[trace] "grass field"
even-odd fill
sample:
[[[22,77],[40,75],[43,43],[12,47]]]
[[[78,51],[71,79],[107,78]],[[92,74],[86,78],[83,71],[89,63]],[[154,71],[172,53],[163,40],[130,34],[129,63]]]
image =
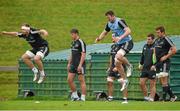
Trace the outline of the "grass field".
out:
[[[180,102],[143,102],[131,101],[127,104],[121,104],[121,102],[117,101],[110,102],[104,101],[92,101],[80,102],[62,101],[39,101],[41,103],[36,103],[37,101],[25,101],[19,100],[21,101],[6,101],[0,102],[0,110],[180,110]]]
[[[18,72],[0,72],[0,101],[6,99],[14,99],[17,97],[18,83],[17,85],[18,77]]]
[[[46,28],[49,32],[49,37],[46,38],[49,42],[51,51],[55,51],[64,49],[70,47],[71,38],[70,37],[69,31],[72,27],[76,27],[80,30],[80,34],[87,44],[92,44],[96,38],[104,28],[107,21],[104,14],[107,10],[111,9],[115,11],[117,16],[125,19],[132,31],[134,41],[145,40],[147,33],[154,32],[154,28],[159,25],[164,25],[167,29],[167,33],[173,35],[173,34],[177,35],[179,34],[180,20],[180,0],[112,0],[69,0],[71,1],[63,0],[4,0],[0,0],[0,12],[1,16],[0,21],[0,31],[18,31],[21,24],[25,22],[30,24],[35,27],[40,28]],[[16,65],[19,58],[26,50],[30,48],[26,41],[16,38],[8,38],[4,36],[0,35],[0,55],[0,65]],[[110,36],[105,39],[101,42],[108,42],[112,41]]]
[[[68,0],[70,1],[64,0],[0,0],[0,31],[19,31],[19,28],[22,23],[28,23],[35,27],[39,28],[43,28],[49,31],[49,35],[46,39],[48,40],[51,52],[60,50],[65,49],[70,47],[71,39],[69,32],[71,28],[75,27],[79,29],[81,38],[88,44],[92,44],[96,38],[104,28],[107,21],[104,14],[107,10],[111,9],[115,11],[117,16],[125,19],[132,31],[134,41],[139,41],[145,39],[147,34],[154,31],[155,26],[164,25],[166,28],[167,34],[176,35],[180,34],[179,30],[180,24],[180,0]],[[135,110],[170,110],[180,110],[180,102],[171,103],[166,101],[165,103],[159,102],[151,103],[130,101],[129,104],[122,104],[118,101],[112,102],[97,102],[93,101],[81,102],[57,101],[42,101],[38,104],[35,103],[35,100],[16,100],[17,94],[18,84],[17,86],[18,79],[17,72],[0,72],[0,110],[7,110],[34,109],[41,110],[45,109],[68,110],[99,110],[97,109],[106,110],[118,110],[122,109]],[[17,65],[17,61],[26,50],[30,49],[30,46],[25,41],[18,38],[11,38],[0,34],[0,66],[13,65]],[[102,41],[103,43],[107,43],[111,41],[110,33],[109,36]]]

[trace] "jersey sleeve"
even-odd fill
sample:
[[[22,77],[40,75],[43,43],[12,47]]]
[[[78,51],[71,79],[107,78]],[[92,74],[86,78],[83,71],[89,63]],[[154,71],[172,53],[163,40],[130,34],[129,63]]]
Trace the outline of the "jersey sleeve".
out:
[[[31,32],[30,30],[31,34],[39,34],[40,29],[31,28]]]
[[[128,26],[125,21],[126,20],[121,19],[121,21],[120,19],[118,23],[119,27],[121,27],[123,29],[127,27],[128,27]]]
[[[144,50],[145,46],[144,44],[141,56],[139,64],[140,63],[142,66],[144,63],[144,52],[145,48]]]
[[[105,31],[109,32],[110,30],[109,25],[108,27],[108,22],[105,27]]]
[[[83,42],[85,41],[83,41],[80,39],[79,38],[81,48],[81,52],[86,53],[86,44]]]
[[[166,42],[166,46],[170,48],[171,47],[175,46],[173,42],[167,37],[165,37]]]
[[[25,38],[23,34],[21,32],[17,32],[17,36],[20,38]]]

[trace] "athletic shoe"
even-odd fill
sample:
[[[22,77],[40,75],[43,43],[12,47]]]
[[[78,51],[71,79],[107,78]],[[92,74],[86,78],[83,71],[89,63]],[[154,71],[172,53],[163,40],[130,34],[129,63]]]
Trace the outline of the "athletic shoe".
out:
[[[149,101],[149,97],[144,97],[144,101]]]
[[[171,103],[172,102],[176,101],[177,98],[176,94],[175,96],[170,98]]]
[[[127,77],[130,77],[132,75],[133,67],[131,64],[128,66],[126,66],[127,73]]]
[[[128,104],[128,101],[127,100],[123,100],[125,101],[121,102],[121,104]]]
[[[126,88],[128,87],[129,81],[128,80],[124,80],[123,85],[122,83],[122,88],[119,90],[122,91]]]
[[[113,97],[108,97],[107,100],[109,101],[113,101]]]
[[[40,84],[45,80],[46,76],[45,75],[43,76],[40,75],[40,77],[37,83]]]
[[[39,76],[38,78],[38,73],[37,73],[35,74],[34,75],[33,82],[34,80],[34,82],[38,80]]]
[[[72,96],[71,101],[80,101],[82,99],[78,98],[73,98]]]
[[[149,97],[149,100],[147,101],[152,102],[154,101],[154,99]]]

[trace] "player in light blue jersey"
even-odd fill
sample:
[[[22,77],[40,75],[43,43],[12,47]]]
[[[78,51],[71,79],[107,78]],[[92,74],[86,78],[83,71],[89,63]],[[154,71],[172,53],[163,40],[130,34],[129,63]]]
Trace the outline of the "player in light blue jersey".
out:
[[[105,15],[107,17],[108,21],[105,28],[101,34],[96,38],[95,42],[99,42],[101,40],[111,31],[112,31],[112,40],[119,50],[117,51],[114,59],[115,61],[115,68],[112,70],[116,71],[117,70],[121,76],[122,77],[120,81],[122,84],[122,86],[121,91],[122,91],[127,87],[128,83],[127,77],[131,76],[132,70],[132,66],[129,62],[125,56],[133,47],[133,43],[132,38],[130,34],[131,32],[130,28],[129,28],[124,20],[115,16],[114,12],[110,10],[111,11],[106,12]],[[126,66],[126,71],[127,75],[126,77],[124,69],[122,65],[122,64]],[[109,77],[107,78],[108,82],[112,82],[113,80]]]

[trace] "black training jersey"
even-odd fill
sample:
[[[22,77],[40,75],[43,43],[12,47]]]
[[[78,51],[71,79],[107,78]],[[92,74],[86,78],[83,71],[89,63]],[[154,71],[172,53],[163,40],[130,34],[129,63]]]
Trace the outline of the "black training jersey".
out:
[[[153,64],[152,58],[153,60],[152,55],[153,57],[154,44],[148,45],[149,44],[145,44],[142,51],[141,59],[140,60],[140,64],[143,65],[143,70],[149,70]]]
[[[19,32],[18,35],[19,37],[24,39],[33,47],[31,48],[38,49],[40,47],[44,46],[48,46],[48,43],[45,39],[44,40],[38,32],[39,30],[31,28],[30,31],[29,35],[27,36]]]
[[[80,39],[77,40],[72,42],[71,46],[72,58],[72,65],[77,66],[79,65],[81,57],[81,53],[83,52],[86,53],[86,44],[84,43],[85,42]]]
[[[164,56],[165,55],[167,55],[171,47],[174,46],[173,42],[167,37],[160,37],[162,38],[157,38],[155,41],[155,51],[157,62],[161,59],[160,58]]]

